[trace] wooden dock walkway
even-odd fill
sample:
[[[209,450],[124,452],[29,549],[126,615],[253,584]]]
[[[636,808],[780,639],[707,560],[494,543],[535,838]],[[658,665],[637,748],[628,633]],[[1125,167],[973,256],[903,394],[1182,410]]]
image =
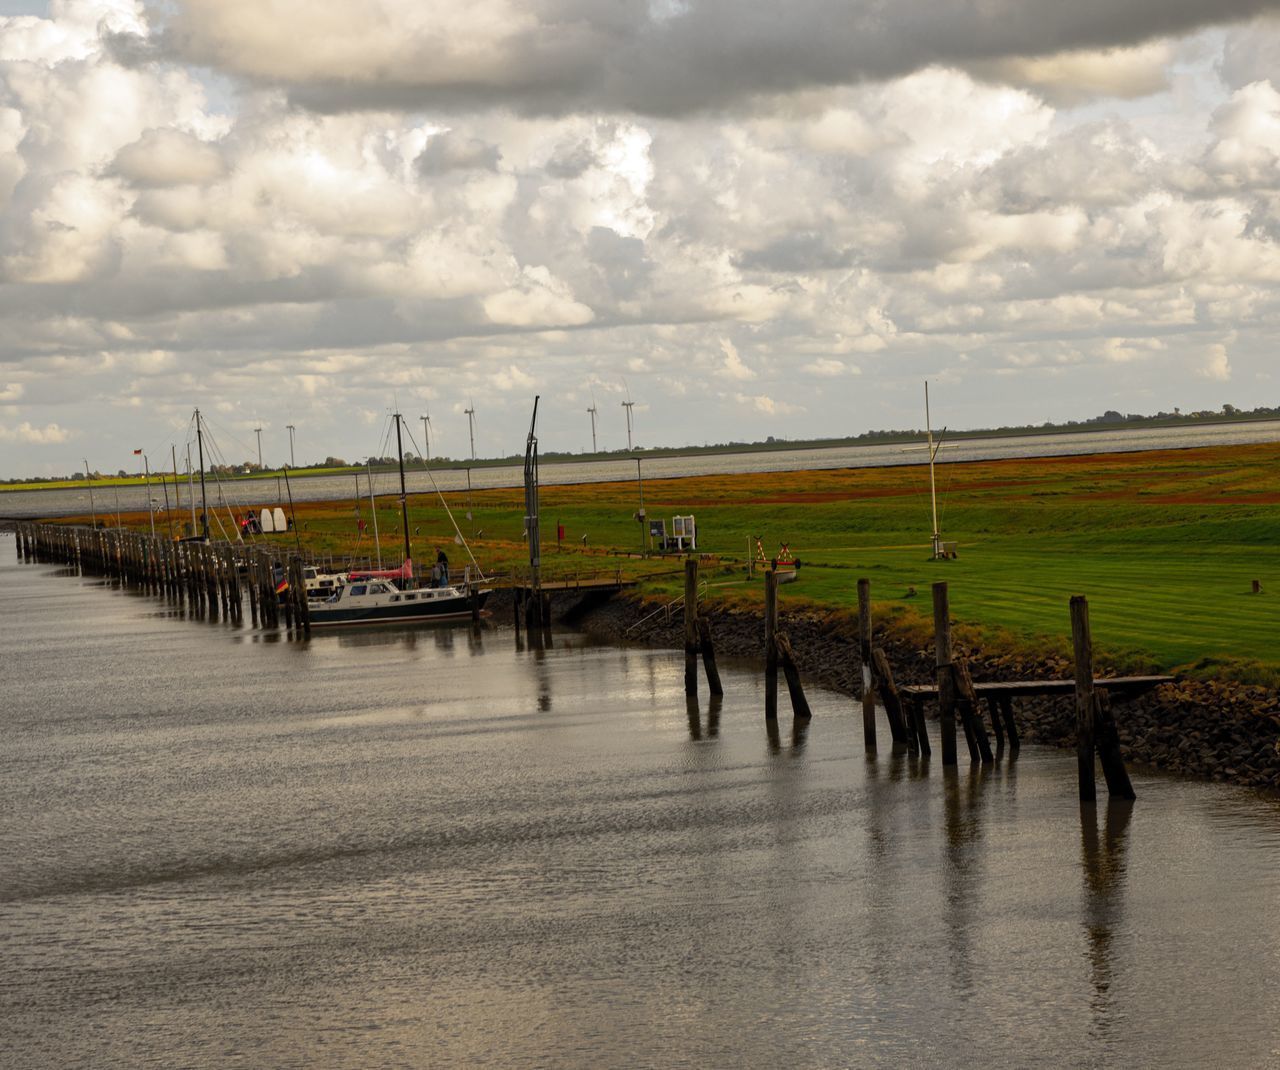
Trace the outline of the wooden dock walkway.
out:
[[[973,682],[973,688],[979,697],[1005,698],[1060,695],[1074,695],[1076,690],[1075,680],[1017,680],[1011,681]],[[1164,675],[1094,678],[1094,687],[1126,699],[1147,692],[1162,684],[1173,682],[1174,677]],[[901,695],[914,701],[936,699],[938,691],[937,685],[905,685],[898,688]]]

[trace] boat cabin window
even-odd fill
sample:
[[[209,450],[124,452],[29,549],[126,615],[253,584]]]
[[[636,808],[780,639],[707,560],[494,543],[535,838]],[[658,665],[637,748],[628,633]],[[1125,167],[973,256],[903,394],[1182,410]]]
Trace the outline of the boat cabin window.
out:
[[[385,594],[390,592],[391,588],[386,583],[377,583],[370,585],[370,593],[375,594]]]
[[[358,584],[349,588],[350,593],[353,597],[367,594],[367,585],[363,584]]]
[[[400,602],[401,598],[399,595],[392,595],[388,601],[392,603]]]

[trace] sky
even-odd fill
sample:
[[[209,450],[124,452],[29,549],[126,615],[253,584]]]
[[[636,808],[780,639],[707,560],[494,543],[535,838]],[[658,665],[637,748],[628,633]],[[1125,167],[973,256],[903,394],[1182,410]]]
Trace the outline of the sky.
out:
[[[627,446],[624,401],[632,400],[636,446],[846,435],[923,425],[923,381],[929,379],[934,424],[958,428],[1086,419],[1107,409],[1141,413],[1280,404],[1280,0],[787,0],[366,0],[25,0],[0,4],[0,478],[130,468],[137,447],[156,458],[184,445],[195,406],[207,414],[228,459],[254,459],[259,426],[266,464],[288,461],[287,424],[296,426],[296,463],[380,453],[389,411],[403,411],[422,449],[422,415],[431,416],[432,455],[468,456],[468,407],[480,456],[521,452],[535,393],[543,450],[590,449],[593,404],[601,450]]]

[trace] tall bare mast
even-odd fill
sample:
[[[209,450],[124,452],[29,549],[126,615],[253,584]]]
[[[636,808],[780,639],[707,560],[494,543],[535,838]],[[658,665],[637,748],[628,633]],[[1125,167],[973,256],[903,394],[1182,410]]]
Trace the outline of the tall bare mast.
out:
[[[176,444],[171,442],[171,454],[173,470],[174,492],[174,511],[181,511],[180,496],[180,487],[176,456]]]
[[[88,482],[88,486],[91,509],[91,519],[92,527],[96,530],[97,526],[96,513],[96,508],[94,503],[92,470],[86,457],[85,466],[86,478]]]
[[[526,447],[524,466],[525,510],[525,525],[528,544],[530,571],[530,585],[534,603],[541,613],[539,503],[538,458],[536,430],[536,419],[539,396],[535,396],[533,411]]]
[[[404,560],[407,564],[411,559],[411,552],[407,503],[407,495],[403,456],[401,426],[402,416],[397,411],[394,415],[396,423],[397,448],[400,485],[400,502],[403,524]]]
[[[189,500],[191,516],[191,527],[190,532],[192,537],[196,535],[197,525],[196,510],[194,488],[194,469],[192,464],[189,441],[186,445],[186,455],[189,491]]]
[[[209,527],[204,463],[203,459],[202,424],[200,412],[197,407],[195,414],[197,437],[198,457],[200,472],[201,500],[202,514],[201,518],[202,536],[206,543],[209,539]]]
[[[936,494],[935,465],[935,459],[937,452],[941,445],[941,440],[935,445],[932,432],[929,400],[928,383],[926,379],[925,386],[926,420],[932,518],[932,532],[931,541],[932,555],[935,559],[943,557],[942,543],[939,529]]]
[[[381,571],[382,565],[380,542],[380,537],[378,527],[376,502],[371,466],[371,460],[367,460],[366,464],[375,543],[377,568]]]

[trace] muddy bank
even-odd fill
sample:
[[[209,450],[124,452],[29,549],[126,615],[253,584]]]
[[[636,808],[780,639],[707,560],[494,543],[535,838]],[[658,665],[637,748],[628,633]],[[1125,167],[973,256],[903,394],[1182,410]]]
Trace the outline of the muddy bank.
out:
[[[1181,680],[1127,702],[1117,702],[1113,709],[1126,761],[1194,777],[1273,789],[1280,788],[1280,693],[1272,689],[1242,685]],[[855,697],[861,694],[861,666],[857,656],[856,616],[784,611],[779,627],[788,633],[804,676],[826,688]],[[678,609],[669,622],[661,612],[641,623],[659,605],[628,596],[584,607],[571,618],[573,625],[596,637],[613,642],[683,649],[683,624]],[[1016,700],[1015,714],[1022,741],[1065,747],[1075,747],[1074,707],[1070,698]],[[966,649],[958,643],[956,654],[967,659],[975,681],[1070,678],[1073,669],[1065,658],[1040,659],[1032,662]],[[718,653],[763,660],[763,619],[757,611],[711,608],[709,616]],[[876,643],[886,652],[898,683],[932,683],[934,676],[933,650],[877,630]],[[879,729],[883,738],[888,728],[882,718]]]

